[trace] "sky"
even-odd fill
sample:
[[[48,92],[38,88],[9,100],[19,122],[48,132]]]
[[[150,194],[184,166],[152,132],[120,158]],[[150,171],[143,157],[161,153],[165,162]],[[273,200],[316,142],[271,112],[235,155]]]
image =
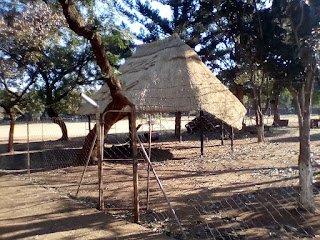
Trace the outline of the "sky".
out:
[[[164,5],[160,3],[155,1],[151,1],[150,4],[151,5],[153,9],[157,9],[159,12],[160,16],[164,17],[162,18],[172,19],[173,15],[173,13],[169,6],[168,5]],[[138,23],[133,23],[133,24],[128,21],[125,21],[128,25],[132,33],[138,34],[140,32],[140,28],[144,28],[144,26],[142,24]],[[136,41],[136,44],[142,44],[142,42],[140,41]]]

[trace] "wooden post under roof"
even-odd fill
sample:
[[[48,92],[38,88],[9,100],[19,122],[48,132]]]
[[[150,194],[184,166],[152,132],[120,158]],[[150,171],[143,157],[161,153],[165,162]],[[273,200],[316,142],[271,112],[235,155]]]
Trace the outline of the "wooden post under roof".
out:
[[[179,111],[180,112],[176,112],[175,115],[175,136],[180,142],[181,140],[181,112]]]
[[[224,145],[224,124],[221,120],[221,145]]]
[[[202,111],[200,111],[200,122],[201,126],[200,129],[200,133],[201,149],[201,156],[204,156],[204,135],[203,137],[204,133],[204,112]]]
[[[234,151],[234,130],[232,126],[231,129],[231,150]]]

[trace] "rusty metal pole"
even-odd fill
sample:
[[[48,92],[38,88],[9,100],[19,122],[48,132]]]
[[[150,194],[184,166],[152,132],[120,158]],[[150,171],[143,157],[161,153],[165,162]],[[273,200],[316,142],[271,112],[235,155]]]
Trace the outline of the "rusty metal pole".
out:
[[[231,127],[231,147],[232,153],[234,150],[234,129],[235,128]]]
[[[102,160],[101,141],[101,130],[100,117],[100,113],[99,109],[97,109],[96,114],[96,126],[97,132],[96,130],[97,138],[97,148],[98,166],[98,177],[99,195],[99,200],[98,209],[102,211],[103,209],[104,211],[103,190],[103,171]]]
[[[132,155],[133,163],[133,180],[134,200],[134,220],[137,224],[139,221],[139,208],[138,179],[138,168],[137,149],[137,145],[136,126],[136,114],[135,107],[132,107],[131,110],[130,117],[129,115],[130,121],[130,126]]]
[[[146,209],[149,210],[149,206],[150,192],[150,166],[148,163],[147,170],[147,200]],[[148,155],[149,153],[149,159],[151,159],[151,145],[152,137],[151,120],[151,116],[149,113],[148,117],[149,127],[148,145],[149,149]]]
[[[201,123],[200,130],[200,134],[201,150],[201,157],[204,156],[204,135],[203,137],[204,133],[204,112],[202,111],[200,111],[200,125]]]
[[[97,149],[98,165],[98,182],[99,194],[98,209],[102,211],[103,209],[104,211],[104,206],[103,187],[103,175],[102,156],[102,152],[101,135],[100,112],[100,108],[98,104],[93,100],[89,97],[84,94],[81,94],[81,97],[90,104],[94,107],[96,108],[96,131],[97,141],[96,145]]]
[[[153,173],[162,192],[168,204],[168,206],[173,215],[175,219],[178,224],[182,234],[182,239],[187,239],[187,237],[182,227],[181,223],[176,214],[172,206],[168,197],[165,192],[162,184],[155,170],[152,166],[151,160],[150,159],[140,139],[138,137],[137,139],[138,141],[142,150],[143,156],[144,154],[145,159],[150,166],[151,170]]]
[[[27,169],[27,174],[29,178],[30,176],[30,137],[29,120],[27,120],[27,165],[26,163],[27,167],[26,165]]]

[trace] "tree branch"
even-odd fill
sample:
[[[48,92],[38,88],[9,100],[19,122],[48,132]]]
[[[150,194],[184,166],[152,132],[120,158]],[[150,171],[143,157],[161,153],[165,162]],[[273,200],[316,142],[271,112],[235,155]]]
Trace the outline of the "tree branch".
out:
[[[295,101],[296,105],[296,109],[299,123],[299,127],[302,126],[303,120],[302,115],[302,111],[299,99],[299,92],[291,86],[287,88],[293,97]]]
[[[304,1],[302,1],[300,2],[301,14],[300,19],[298,24],[295,28],[292,20],[292,18],[294,18],[292,15],[290,19],[291,21],[292,29],[294,33],[295,38],[297,46],[300,47],[300,43],[299,39],[298,32],[300,29],[303,23],[304,17]]]
[[[97,63],[101,70],[105,75],[105,81],[109,88],[111,92],[114,91],[121,90],[121,86],[120,83],[114,75],[113,76],[112,68],[108,60],[105,49],[103,45],[102,40],[100,34],[96,31],[94,26],[90,25],[86,25],[83,19],[81,18],[73,0],[59,0],[60,3],[63,9],[63,12],[68,23],[70,28],[77,34],[85,38],[90,41],[91,45],[96,57]]]

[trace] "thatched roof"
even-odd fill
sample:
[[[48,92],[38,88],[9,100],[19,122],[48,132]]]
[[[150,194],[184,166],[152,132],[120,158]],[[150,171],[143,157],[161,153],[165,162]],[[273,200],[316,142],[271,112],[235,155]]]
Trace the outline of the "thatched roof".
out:
[[[118,78],[122,85],[123,93],[129,100],[135,104],[137,112],[145,113],[168,112],[187,112],[195,110],[201,110],[209,112],[226,123],[241,130],[243,117],[247,111],[240,102],[213,74],[205,65],[201,60],[195,51],[182,41],[176,33],[169,38],[148,44],[137,46],[136,53],[125,62],[119,69],[121,73]],[[111,101],[110,92],[106,83],[92,98],[100,105],[101,113]],[[85,115],[94,114],[94,109],[86,104],[79,109],[79,114]]]

